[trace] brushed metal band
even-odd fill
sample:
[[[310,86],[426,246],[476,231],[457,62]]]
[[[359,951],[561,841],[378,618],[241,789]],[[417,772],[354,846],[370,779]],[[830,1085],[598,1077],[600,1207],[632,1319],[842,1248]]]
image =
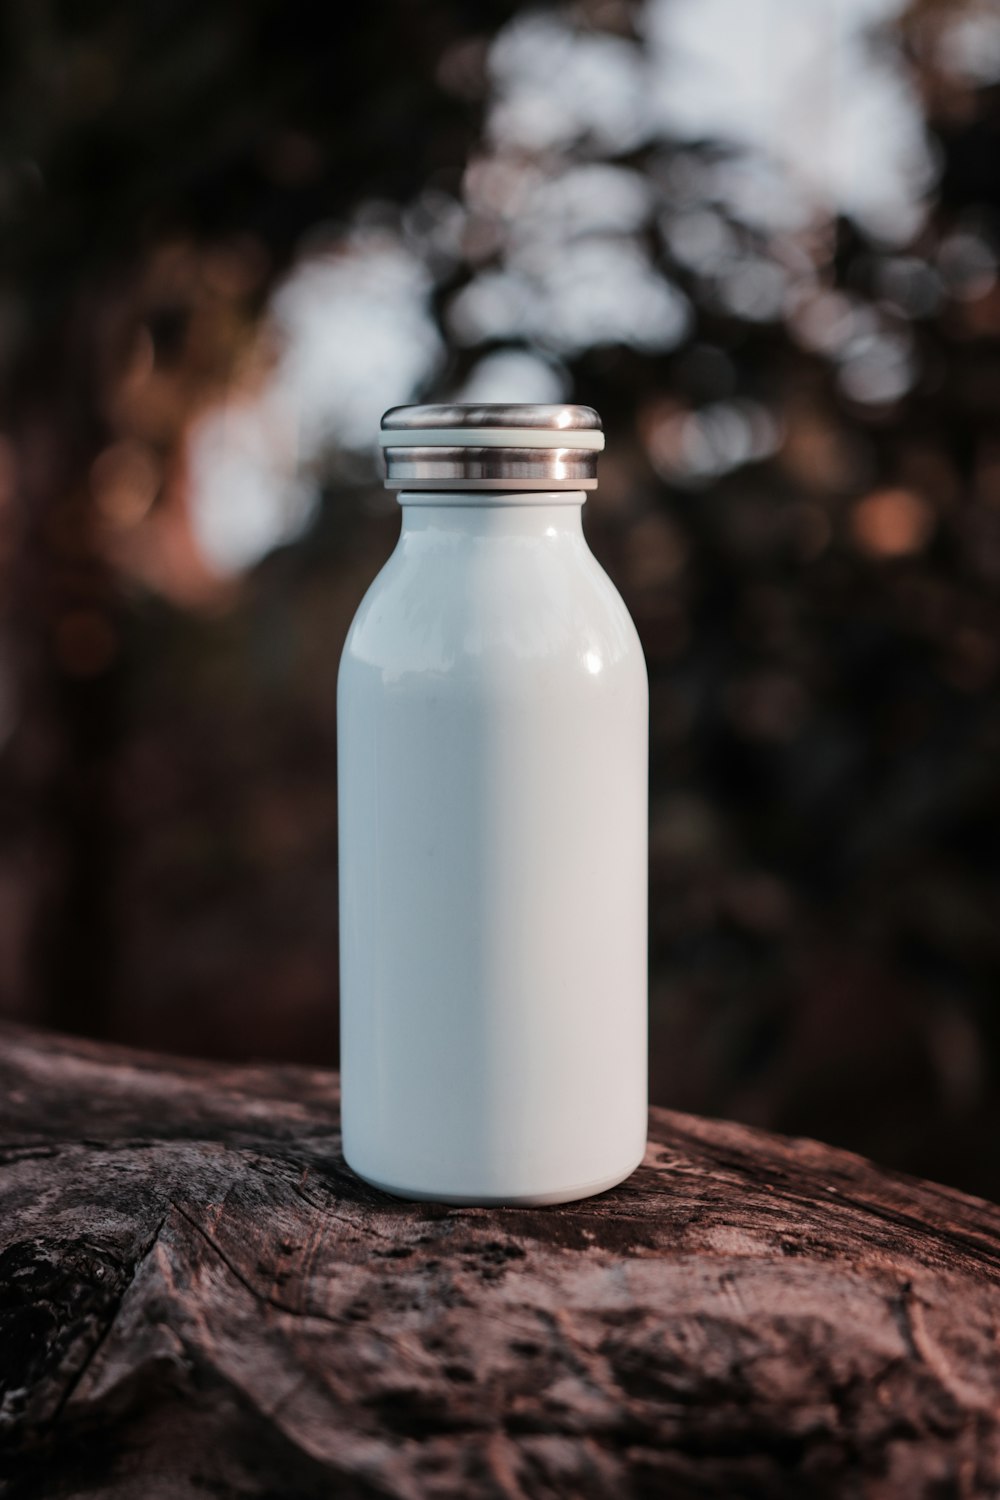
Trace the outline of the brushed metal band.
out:
[[[387,487],[413,489],[454,488],[561,489],[591,489],[597,486],[597,453],[594,449],[487,447],[451,447],[422,446],[409,448],[385,448]]]
[[[381,429],[378,436],[379,445],[384,448],[407,447],[509,447],[542,449],[559,448],[602,451],[605,445],[603,431],[512,428],[454,428],[395,429]]]
[[[582,405],[497,404],[426,404],[391,408],[382,418],[379,442],[385,456],[387,488],[399,490],[519,490],[523,491],[588,490],[597,487],[597,458],[605,443],[599,413]]]
[[[555,432],[602,431],[599,414],[591,407],[569,404],[513,403],[488,404],[426,404],[393,407],[384,413],[381,422],[382,431],[403,431],[429,428],[490,429],[541,429]]]

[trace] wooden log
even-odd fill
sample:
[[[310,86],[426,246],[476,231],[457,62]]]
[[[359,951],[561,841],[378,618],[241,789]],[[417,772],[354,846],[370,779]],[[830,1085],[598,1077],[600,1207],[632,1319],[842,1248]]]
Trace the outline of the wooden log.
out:
[[[974,1497],[1000,1494],[1000,1209],[945,1188],[909,1180],[830,1147],[654,1109],[647,1161],[628,1183],[598,1198],[553,1209],[461,1209],[393,1201],[357,1181],[340,1158],[335,1075],[292,1067],[232,1067],[156,1057],[15,1030],[0,1033],[0,1491],[7,1500],[166,1500],[197,1495],[285,1500],[561,1497],[761,1497]]]

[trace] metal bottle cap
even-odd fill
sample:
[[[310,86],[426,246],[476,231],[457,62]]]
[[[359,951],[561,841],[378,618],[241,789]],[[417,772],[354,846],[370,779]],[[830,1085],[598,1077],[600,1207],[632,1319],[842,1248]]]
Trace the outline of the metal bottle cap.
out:
[[[404,405],[389,409],[382,418],[379,438],[386,460],[386,487],[393,489],[420,490],[587,490],[596,488],[597,455],[605,446],[600,417],[591,407],[573,405],[513,404],[468,405]]]

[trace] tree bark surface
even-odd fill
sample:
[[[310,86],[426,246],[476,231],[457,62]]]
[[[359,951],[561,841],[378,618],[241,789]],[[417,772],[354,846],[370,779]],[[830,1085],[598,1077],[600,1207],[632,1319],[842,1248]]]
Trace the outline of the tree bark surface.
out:
[[[145,1055],[12,1029],[0,1033],[0,1493],[8,1500],[214,1496],[277,1500],[576,1497],[768,1497],[976,1497],[1000,1494],[1000,1209],[943,1187],[906,1179],[828,1146],[654,1109],[647,1158],[629,1182],[600,1197],[552,1209],[474,1209],[396,1202],[356,1180],[341,1160],[336,1075],[297,1067],[230,1067]]]

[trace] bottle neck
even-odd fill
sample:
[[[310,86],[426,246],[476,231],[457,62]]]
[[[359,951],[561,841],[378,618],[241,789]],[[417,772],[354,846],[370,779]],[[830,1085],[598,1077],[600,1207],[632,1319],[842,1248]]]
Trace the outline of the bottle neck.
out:
[[[586,497],[583,491],[522,492],[481,491],[477,492],[401,492],[398,497],[402,510],[402,538],[416,542],[421,538],[442,535],[480,537],[582,537],[582,507]]]

